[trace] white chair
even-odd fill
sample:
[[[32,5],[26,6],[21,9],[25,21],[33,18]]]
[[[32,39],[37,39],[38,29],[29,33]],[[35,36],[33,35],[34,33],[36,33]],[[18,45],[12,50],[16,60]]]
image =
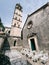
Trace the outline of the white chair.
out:
[[[29,53],[29,49],[25,48],[24,47],[21,51],[21,53],[25,55]]]
[[[31,51],[28,53],[28,58],[30,58],[31,59],[33,55],[33,51],[29,50]]]
[[[21,51],[21,52],[24,56],[24,51],[25,53],[24,49],[24,47]]]
[[[48,60],[48,53],[44,53],[46,54],[42,54],[44,55],[40,58],[41,62],[41,63],[45,64]]]
[[[44,51],[39,51],[41,52],[36,52],[34,56],[32,58],[33,61],[36,62],[40,59],[41,56],[42,58],[43,52]]]

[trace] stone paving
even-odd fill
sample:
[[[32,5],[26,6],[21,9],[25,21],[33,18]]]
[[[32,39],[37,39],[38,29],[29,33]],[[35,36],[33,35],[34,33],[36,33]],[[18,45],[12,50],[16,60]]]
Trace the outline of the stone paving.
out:
[[[10,50],[12,51],[8,51],[4,54],[7,55],[10,59],[11,65],[49,65],[49,60],[44,64],[43,62],[42,64],[40,60],[34,62],[33,60],[25,55],[27,53],[23,54],[20,52],[16,50]],[[25,49],[25,51],[26,51],[26,50]]]
[[[11,65],[27,65],[27,60],[26,59],[19,51],[15,50],[10,50],[12,51],[6,51],[5,55],[9,57],[10,59]]]

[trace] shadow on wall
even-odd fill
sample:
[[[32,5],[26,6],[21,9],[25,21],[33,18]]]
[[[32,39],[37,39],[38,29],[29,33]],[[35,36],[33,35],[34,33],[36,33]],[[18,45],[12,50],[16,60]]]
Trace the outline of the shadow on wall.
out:
[[[0,65],[11,65],[9,57],[4,55],[5,54],[0,53]]]
[[[8,37],[6,37],[1,47],[1,51],[4,52],[7,50],[10,50],[10,45],[9,44]]]

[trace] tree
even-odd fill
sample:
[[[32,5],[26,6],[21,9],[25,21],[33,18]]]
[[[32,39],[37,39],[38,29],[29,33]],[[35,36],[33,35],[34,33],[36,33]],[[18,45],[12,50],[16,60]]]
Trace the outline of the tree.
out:
[[[4,54],[0,52],[0,65],[11,65],[9,57],[5,56]]]
[[[0,20],[0,29],[1,27],[3,32],[5,29],[5,28],[1,20],[1,17]]]

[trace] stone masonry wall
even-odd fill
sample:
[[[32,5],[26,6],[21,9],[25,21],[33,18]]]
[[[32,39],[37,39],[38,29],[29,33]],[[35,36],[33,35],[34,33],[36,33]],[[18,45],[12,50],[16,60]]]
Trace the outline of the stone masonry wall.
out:
[[[48,6],[44,8],[35,13],[29,17],[28,17],[27,21],[23,30],[23,42],[24,46],[26,46],[27,48],[28,44],[28,37],[27,39],[28,34],[33,33],[37,33],[37,37],[38,41],[39,49],[44,49],[49,50],[49,6]],[[30,20],[33,22],[32,28],[31,29],[27,29],[27,25]]]

